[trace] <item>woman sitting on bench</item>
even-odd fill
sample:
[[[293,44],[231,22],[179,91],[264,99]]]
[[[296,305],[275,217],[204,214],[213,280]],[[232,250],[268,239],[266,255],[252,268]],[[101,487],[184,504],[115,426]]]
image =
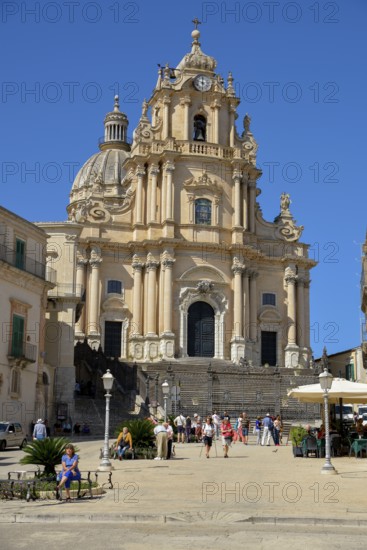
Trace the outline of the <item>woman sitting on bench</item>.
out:
[[[71,481],[78,481],[82,478],[78,467],[78,462],[79,458],[77,454],[75,454],[75,450],[73,444],[68,444],[65,448],[65,453],[62,457],[62,466],[61,479],[57,487],[57,490],[61,489],[65,484],[66,493],[67,497],[65,501],[70,502],[70,487]]]

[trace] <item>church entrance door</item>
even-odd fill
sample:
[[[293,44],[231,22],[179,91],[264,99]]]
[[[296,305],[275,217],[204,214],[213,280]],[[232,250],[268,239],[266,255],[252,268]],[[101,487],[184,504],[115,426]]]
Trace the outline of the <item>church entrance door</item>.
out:
[[[196,302],[188,308],[188,355],[191,357],[214,357],[214,310],[210,305],[204,302]]]

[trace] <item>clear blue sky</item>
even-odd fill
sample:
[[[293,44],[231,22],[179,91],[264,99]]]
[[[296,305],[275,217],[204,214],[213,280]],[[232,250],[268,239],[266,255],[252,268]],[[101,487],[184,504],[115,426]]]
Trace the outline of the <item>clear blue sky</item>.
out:
[[[142,100],[150,95],[157,79],[157,62],[175,67],[191,45],[192,19],[196,16],[204,23],[200,26],[202,50],[218,59],[217,71],[225,77],[232,70],[241,102],[239,109],[239,127],[246,111],[252,116],[252,130],[259,144],[258,164],[264,172],[258,186],[263,190],[259,200],[265,219],[272,221],[279,212],[279,197],[283,190],[291,194],[291,210],[299,224],[305,226],[302,241],[312,245],[310,255],[320,263],[312,272],[311,296],[312,346],[317,357],[325,344],[330,354],[360,344],[360,298],[361,245],[365,237],[365,177],[363,167],[366,143],[366,79],[367,4],[364,0],[315,1],[311,0],[242,2],[198,1],[124,1],[80,2],[1,2],[0,43],[2,54],[1,87],[1,205],[32,221],[64,220],[74,173],[97,149],[98,138],[103,135],[103,118],[112,108],[114,94],[119,91],[122,110],[128,115],[130,136],[139,118]]]

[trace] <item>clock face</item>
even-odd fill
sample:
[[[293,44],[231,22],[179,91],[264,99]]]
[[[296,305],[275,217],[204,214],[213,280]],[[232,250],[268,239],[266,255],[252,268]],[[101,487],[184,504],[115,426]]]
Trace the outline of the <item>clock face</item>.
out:
[[[194,86],[198,91],[205,92],[210,90],[212,83],[211,78],[205,75],[200,75],[196,76],[193,82]]]

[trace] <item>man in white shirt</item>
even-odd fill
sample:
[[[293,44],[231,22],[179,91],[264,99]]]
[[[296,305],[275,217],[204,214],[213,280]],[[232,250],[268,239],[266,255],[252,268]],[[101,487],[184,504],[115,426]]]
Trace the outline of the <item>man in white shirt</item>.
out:
[[[185,428],[185,418],[181,413],[174,419],[174,423],[177,428],[177,442],[180,443],[180,442],[184,443],[185,434],[184,436]]]

